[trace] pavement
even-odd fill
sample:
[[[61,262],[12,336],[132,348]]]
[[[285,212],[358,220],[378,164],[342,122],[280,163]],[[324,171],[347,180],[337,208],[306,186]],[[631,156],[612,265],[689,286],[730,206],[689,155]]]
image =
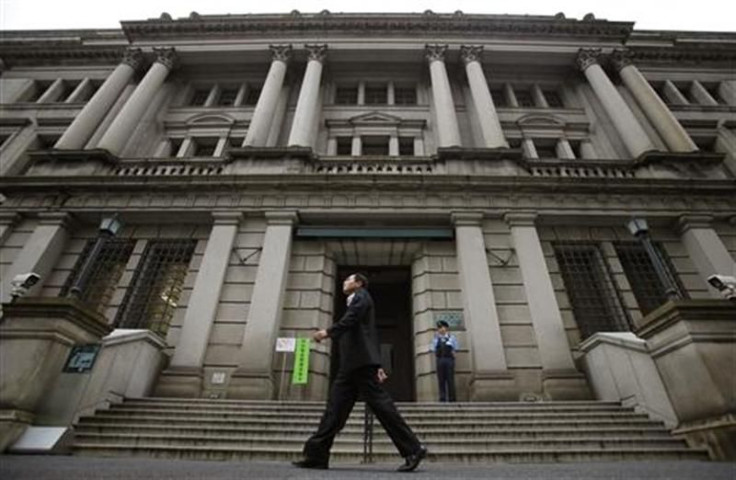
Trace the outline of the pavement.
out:
[[[400,460],[393,464],[339,464],[331,466],[330,470],[306,470],[294,468],[289,463],[263,462],[218,462],[139,458],[112,458],[30,455],[0,455],[0,480],[67,480],[112,479],[140,480],[151,479],[259,479],[397,479],[401,478],[442,480],[459,479],[539,480],[543,479],[570,480],[736,480],[736,462],[658,461],[528,464],[478,464],[422,463],[417,471],[408,474],[395,472]]]

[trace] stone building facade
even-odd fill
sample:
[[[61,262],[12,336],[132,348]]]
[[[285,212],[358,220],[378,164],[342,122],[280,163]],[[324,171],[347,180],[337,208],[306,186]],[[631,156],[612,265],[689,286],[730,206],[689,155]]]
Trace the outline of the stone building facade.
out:
[[[193,16],[121,22],[121,30],[4,32],[0,45],[1,147],[0,261],[3,302],[10,302],[14,275],[35,271],[42,277],[28,297],[67,297],[85,273],[84,303],[118,329],[149,329],[165,341],[167,360],[150,394],[183,397],[323,400],[326,396],[334,356],[329,343],[313,346],[308,385],[290,384],[291,359],[273,351],[277,337],[298,337],[328,326],[344,306],[339,286],[343,276],[357,269],[368,273],[379,309],[382,355],[395,381],[388,386],[398,400],[433,401],[437,396],[434,361],[428,349],[437,319],[450,320],[461,344],[457,367],[458,399],[463,401],[592,399],[596,381],[582,363],[581,342],[600,332],[628,332],[667,299],[667,284],[684,300],[721,298],[705,279],[714,274],[733,275],[736,256],[736,94],[734,33],[639,31],[631,23],[585,18],[452,14],[315,14]],[[631,217],[646,218],[656,254],[670,283],[664,283],[649,252],[626,228]],[[124,225],[113,238],[100,233],[100,220],[115,216]]]

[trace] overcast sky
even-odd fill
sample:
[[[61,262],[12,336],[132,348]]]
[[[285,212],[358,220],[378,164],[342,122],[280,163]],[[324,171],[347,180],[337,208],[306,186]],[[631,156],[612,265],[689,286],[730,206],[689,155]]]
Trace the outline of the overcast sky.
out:
[[[516,0],[508,2],[495,2],[491,0],[380,0],[364,1],[334,0],[269,0],[265,1],[239,0],[0,0],[0,30],[33,29],[119,28],[119,20],[140,20],[158,17],[164,10],[175,18],[186,17],[193,11],[203,14],[284,13],[297,9],[303,12],[318,12],[325,9],[335,12],[421,12],[429,8],[438,13],[449,13],[459,9],[466,13],[551,15],[562,12],[569,18],[580,19],[590,11],[599,19],[636,22],[635,29],[722,31],[736,32],[736,0],[608,0],[604,2],[587,0]]]

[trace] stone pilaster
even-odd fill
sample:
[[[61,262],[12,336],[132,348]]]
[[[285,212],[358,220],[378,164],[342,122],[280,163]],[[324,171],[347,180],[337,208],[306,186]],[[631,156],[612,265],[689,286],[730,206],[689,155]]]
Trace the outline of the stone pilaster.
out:
[[[327,53],[327,45],[304,45],[308,53],[308,61],[299,95],[289,138],[288,145],[309,147],[313,146],[313,124],[319,104],[319,91],[323,66]]]
[[[177,55],[173,48],[155,49],[157,58],[131,96],[120,111],[98,143],[97,148],[105,149],[115,155],[119,155],[122,151],[154,97],[161,87],[171,70],[177,65]]]
[[[55,145],[56,149],[81,150],[93,134],[133,76],[136,70],[140,67],[143,56],[140,49],[129,49],[121,62],[113,71],[76,117]]]
[[[291,253],[291,241],[293,227],[298,218],[296,212],[267,212],[266,217],[268,224],[263,243],[263,247],[257,271],[256,278],[239,358],[239,366],[232,374],[227,397],[249,399],[272,399],[275,391],[272,375],[272,367],[275,345],[280,325],[283,306],[283,299]]]
[[[425,50],[426,57],[429,63],[433,99],[436,116],[438,143],[438,147],[456,147],[461,146],[461,138],[453,98],[444,60],[445,53],[448,47],[440,45],[426,45]]]
[[[634,97],[652,124],[662,137],[670,150],[674,152],[690,152],[699,150],[682,126],[677,120],[667,106],[632,62],[628,53],[623,50],[615,50],[612,55],[613,65],[617,69],[622,80]]]
[[[244,146],[263,146],[267,144],[268,138],[282,91],[288,63],[292,49],[291,45],[274,46],[270,46],[272,57],[271,65],[252,117],[246,136]]]
[[[465,64],[467,76],[484,143],[485,148],[508,148],[508,144],[504,136],[498,115],[495,108],[481,64],[483,46],[461,46],[461,57]]]
[[[710,275],[718,274],[732,276],[736,274],[736,265],[734,261],[723,242],[712,227],[713,217],[702,215],[684,215],[678,218],[678,226],[681,239],[687,250],[690,257],[705,281]],[[711,287],[711,294],[716,298],[722,298],[720,293]]]
[[[581,49],[576,59],[576,63],[585,76],[622,139],[628,151],[635,159],[647,151],[657,150],[634,115],[604,71],[598,62],[598,58],[600,54],[600,49]]]

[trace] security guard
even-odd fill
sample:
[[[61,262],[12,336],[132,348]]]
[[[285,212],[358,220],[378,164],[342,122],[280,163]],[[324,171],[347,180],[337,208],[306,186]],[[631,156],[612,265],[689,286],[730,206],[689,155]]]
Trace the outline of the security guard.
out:
[[[455,353],[458,349],[458,341],[454,334],[449,333],[449,324],[443,320],[437,321],[437,331],[432,341],[431,350],[436,354],[437,372],[439,391],[439,402],[455,402],[456,398],[454,377],[455,367]]]

